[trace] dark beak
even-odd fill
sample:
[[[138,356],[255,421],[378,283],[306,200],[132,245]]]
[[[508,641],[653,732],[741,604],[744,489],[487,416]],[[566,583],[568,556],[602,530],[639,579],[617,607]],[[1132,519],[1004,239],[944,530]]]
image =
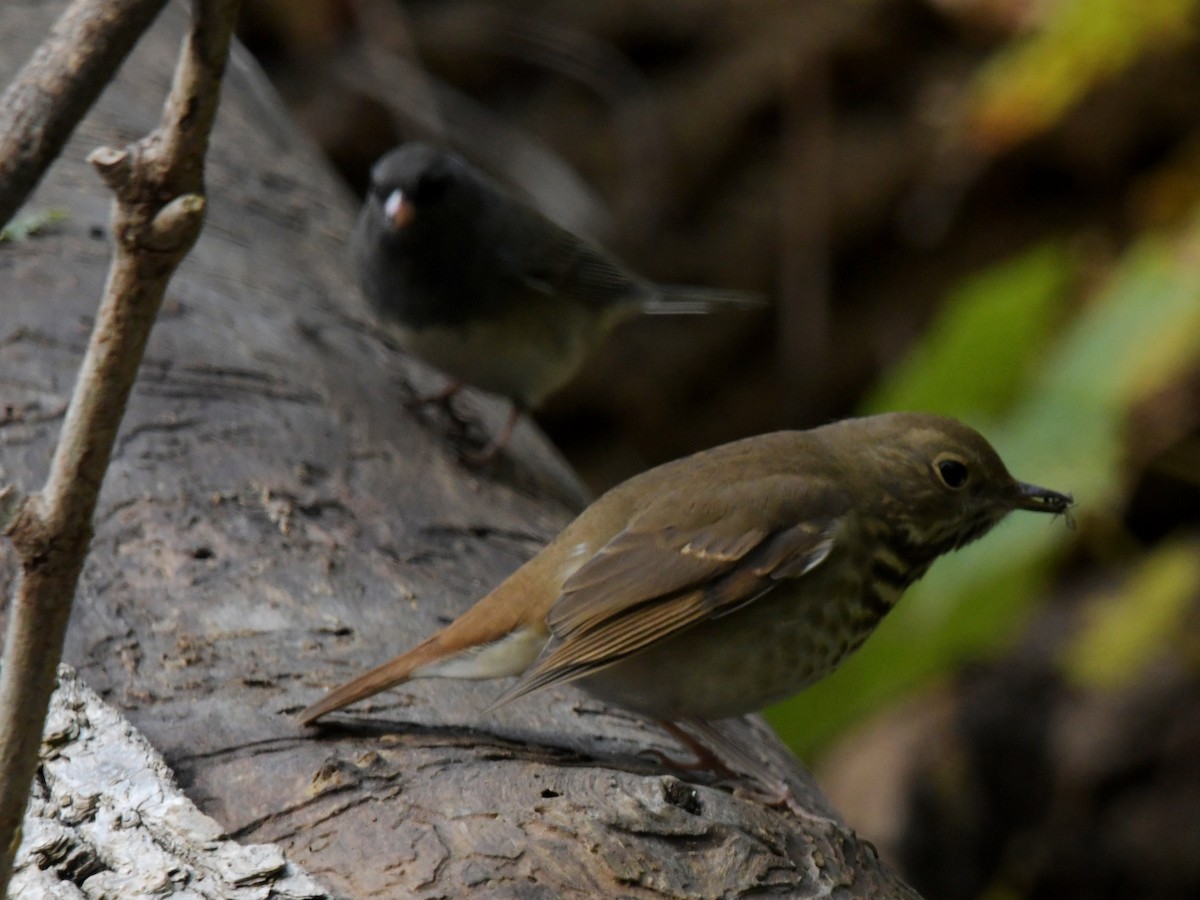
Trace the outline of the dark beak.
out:
[[[1072,495],[1060,493],[1052,490],[1021,482],[1015,482],[1016,494],[1013,504],[1014,508],[1038,512],[1045,512],[1055,514],[1064,514],[1074,502]]]
[[[390,230],[397,232],[401,231],[411,223],[415,215],[415,208],[411,200],[406,197],[403,192],[397,189],[392,191],[385,200],[383,207],[384,215]]]

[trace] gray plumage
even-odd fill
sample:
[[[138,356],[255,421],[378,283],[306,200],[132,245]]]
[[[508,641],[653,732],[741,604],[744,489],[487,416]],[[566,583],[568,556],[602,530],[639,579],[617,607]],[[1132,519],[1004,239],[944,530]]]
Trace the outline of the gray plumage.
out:
[[[701,313],[720,307],[741,308],[762,306],[762,299],[732,292],[659,285],[635,275],[595,243],[563,229],[449,151],[424,143],[407,143],[377,161],[354,238],[354,251],[364,293],[407,349],[459,380],[511,398],[518,406],[531,407],[573,376],[587,356],[617,324],[640,313]]]

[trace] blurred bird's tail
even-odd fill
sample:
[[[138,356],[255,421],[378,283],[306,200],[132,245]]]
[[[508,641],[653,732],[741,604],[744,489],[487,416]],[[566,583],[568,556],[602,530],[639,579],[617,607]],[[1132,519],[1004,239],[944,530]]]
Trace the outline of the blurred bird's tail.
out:
[[[655,285],[655,291],[642,305],[642,312],[654,315],[681,315],[710,313],[726,309],[738,309],[749,310],[764,309],[768,306],[767,298],[759,294],[745,292],[680,285]]]

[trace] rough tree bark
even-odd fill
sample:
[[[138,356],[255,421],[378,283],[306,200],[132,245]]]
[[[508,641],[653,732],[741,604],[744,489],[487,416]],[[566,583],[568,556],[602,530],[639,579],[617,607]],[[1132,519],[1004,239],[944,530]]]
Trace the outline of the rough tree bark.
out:
[[[219,824],[201,813],[179,790],[164,760],[128,722],[81,682],[71,667],[62,665],[46,723],[38,778],[34,780],[17,866],[9,886],[12,900],[163,897],[181,894],[192,900],[331,900],[327,892],[272,845],[242,845],[231,840]]]
[[[426,635],[510,571],[563,524],[582,497],[558,457],[527,427],[519,431],[508,460],[486,473],[464,469],[437,426],[403,410],[407,383],[432,384],[430,373],[404,360],[375,335],[343,260],[353,204],[286,120],[251,65],[234,55],[208,162],[209,219],[205,233],[171,285],[115,450],[65,652],[87,683],[120,708],[163,754],[189,796],[240,840],[280,843],[294,860],[330,887],[350,895],[454,896],[472,887],[489,896],[786,896],[914,897],[845,826],[763,808],[719,789],[684,782],[636,754],[643,748],[680,752],[657,728],[567,690],[543,693],[484,716],[494,684],[418,682],[318,733],[299,729],[292,716],[326,687]],[[107,267],[108,194],[83,160],[92,147],[135,139],[153,126],[174,62],[183,16],[173,8],[153,27],[30,202],[33,209],[66,208],[70,217],[55,233],[0,247],[0,460],[4,476],[26,489],[41,483]],[[0,78],[9,79],[62,6],[24,0],[0,6]],[[820,814],[834,815],[803,774],[781,770]],[[16,560],[0,544],[0,588],[10,594]],[[494,426],[503,411],[480,400],[480,411]]]

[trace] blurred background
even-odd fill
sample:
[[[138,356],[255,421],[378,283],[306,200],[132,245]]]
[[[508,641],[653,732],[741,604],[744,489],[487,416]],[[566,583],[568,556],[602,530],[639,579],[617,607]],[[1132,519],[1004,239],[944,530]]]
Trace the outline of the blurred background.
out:
[[[957,415],[987,434],[1019,477],[1076,494],[1076,526],[1016,514],[986,540],[938,564],[841,672],[770,714],[852,824],[928,898],[1194,898],[1200,896],[1200,51],[1197,0],[529,0],[248,0],[241,34],[294,112],[352,187],[361,192],[372,160],[403,139],[438,138],[523,192],[560,223],[594,235],[641,273],[656,279],[759,291],[772,299],[769,311],[669,321],[659,317],[625,327],[576,382],[551,400],[538,419],[596,492],[650,465],[739,436],[883,409],[922,409]]]

